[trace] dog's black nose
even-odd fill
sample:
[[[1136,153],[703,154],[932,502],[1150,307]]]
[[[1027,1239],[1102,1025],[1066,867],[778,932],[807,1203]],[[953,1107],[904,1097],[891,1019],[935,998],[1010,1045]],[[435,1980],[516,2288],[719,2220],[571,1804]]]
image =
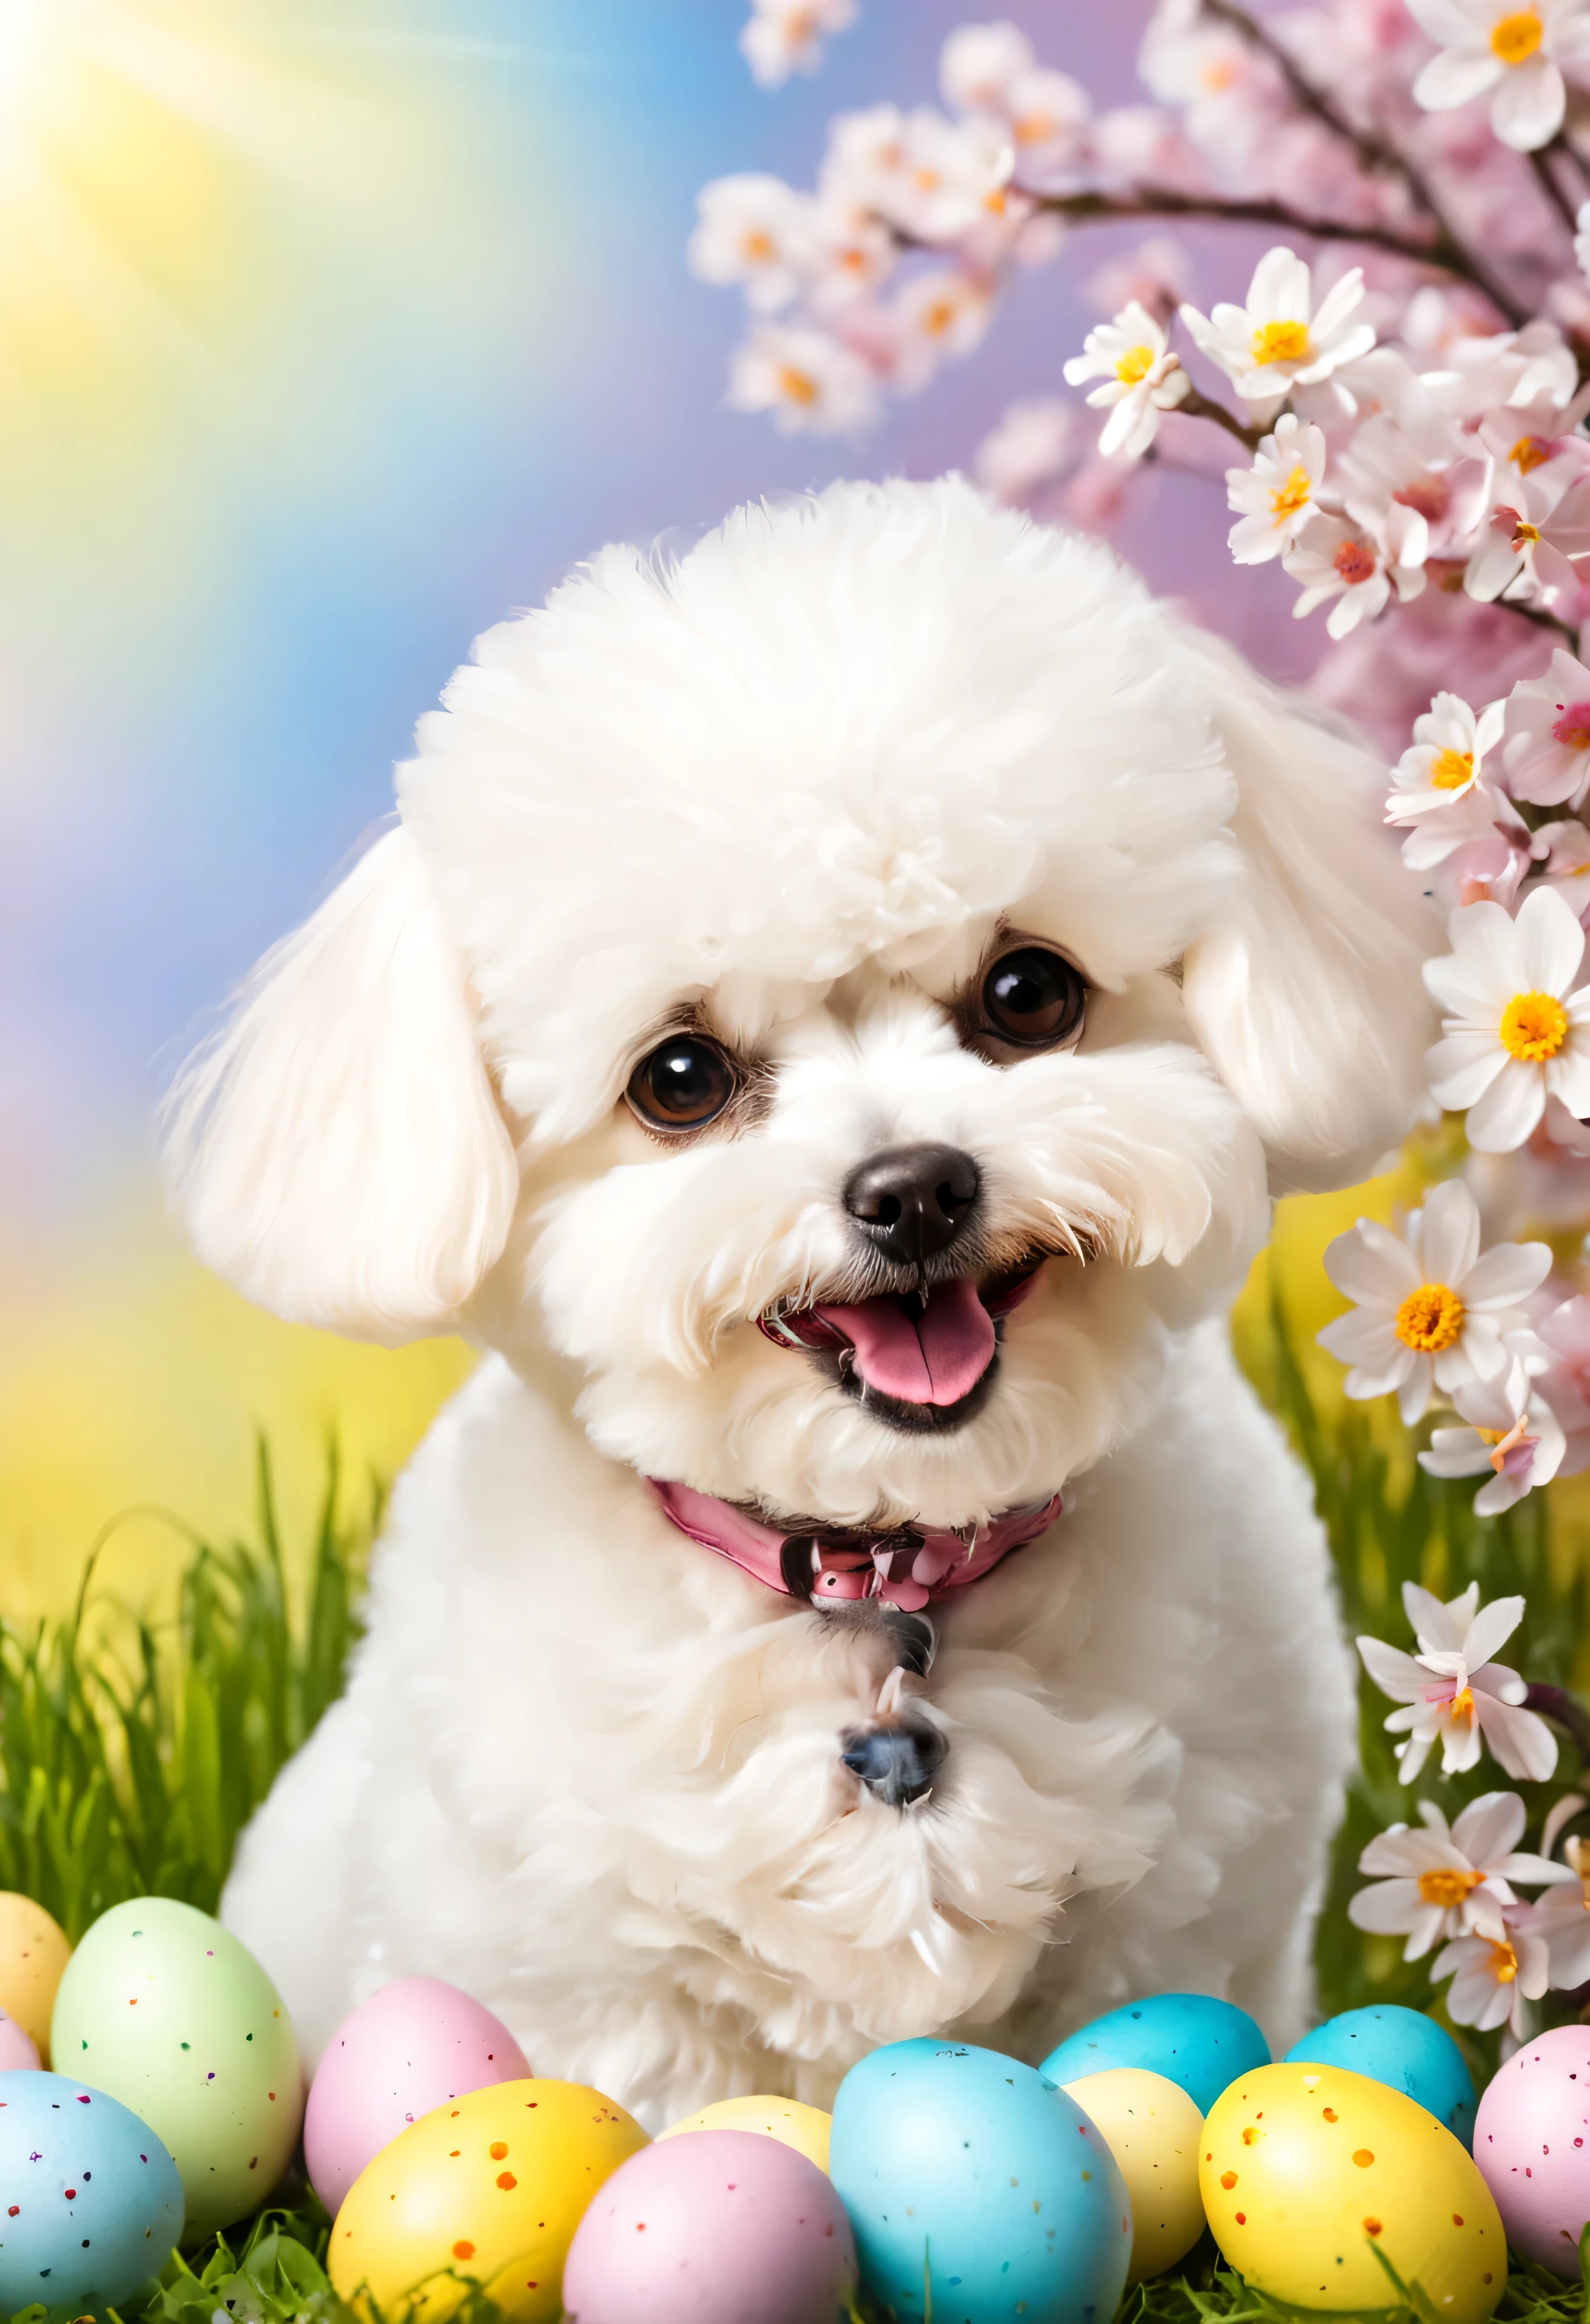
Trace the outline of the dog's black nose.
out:
[[[931,1725],[891,1721],[853,1732],[845,1738],[841,1759],[884,1804],[903,1808],[929,1792],[947,1753],[947,1746],[942,1734]]]
[[[872,1245],[887,1257],[917,1266],[948,1247],[960,1232],[977,1201],[981,1177],[972,1156],[946,1144],[921,1143],[884,1149],[857,1167],[844,1183],[844,1205]]]

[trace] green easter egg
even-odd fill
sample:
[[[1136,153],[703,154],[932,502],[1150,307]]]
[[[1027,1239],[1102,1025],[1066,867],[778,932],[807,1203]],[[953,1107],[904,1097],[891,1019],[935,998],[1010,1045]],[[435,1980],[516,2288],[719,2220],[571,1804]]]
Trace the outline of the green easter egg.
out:
[[[286,2010],[264,1970],[241,1943],[211,1917],[175,1900],[146,1898],[115,1905],[89,1928],[69,1963],[55,2000],[51,2039],[57,2068],[119,2100],[150,2125],[175,2159],[184,2187],[188,2237],[207,2234],[256,2209],[271,2193],[294,2150],[301,2124],[304,2093],[297,2039]]]

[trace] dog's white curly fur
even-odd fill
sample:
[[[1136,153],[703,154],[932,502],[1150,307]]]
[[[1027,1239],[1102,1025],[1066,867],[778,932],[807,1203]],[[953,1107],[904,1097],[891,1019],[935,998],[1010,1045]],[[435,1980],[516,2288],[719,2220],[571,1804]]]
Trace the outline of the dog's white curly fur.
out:
[[[286,1314],[383,1341],[462,1328],[492,1351],[398,1484],[350,1692],[283,1776],[246,1837],[224,1913],[275,1976],[313,2052],[352,2003],[410,1971],[449,1978],[498,2010],[541,2070],[596,2084],[655,2126],[730,2092],[783,2090],[821,2103],[869,2044],[953,2026],[1034,2057],[1089,2014],[1155,1987],[1230,1995],[1289,2042],[1309,2011],[1310,1931],[1349,1747],[1353,1691],[1307,1485],[1230,1362],[1222,1312],[1266,1227],[1266,1183],[1343,1183],[1395,1138],[1419,1086],[1424,908],[1372,824],[1378,770],[1358,743],[1173,619],[1098,545],[997,511],[953,480],[855,485],[738,514],[676,562],[612,547],[535,612],[483,635],[399,774],[400,817],[311,922],[271,954],[173,1093],[172,1168],[198,1251],[252,1296]],[[1007,1324],[992,1395],[955,1433],[897,1434],[754,1322],[773,1299],[840,1279],[851,1261],[840,1185],[869,1152],[906,1140],[948,1140],[976,1157],[993,1235],[1064,1247]],[[1068,1487],[1060,1523],[947,1606],[919,1711],[950,1743],[932,1796],[905,1812],[880,1804],[840,1763],[840,1735],[868,1717],[894,1660],[888,1640],[777,1596],[669,1528],[636,1472],[830,1522],[967,1522]],[[1065,950],[1093,985],[1080,1047],[1003,1067],[960,1046],[953,1005],[1004,929]],[[634,1062],[685,1010],[757,1065],[758,1106],[731,1129],[658,1145],[621,1102]]]

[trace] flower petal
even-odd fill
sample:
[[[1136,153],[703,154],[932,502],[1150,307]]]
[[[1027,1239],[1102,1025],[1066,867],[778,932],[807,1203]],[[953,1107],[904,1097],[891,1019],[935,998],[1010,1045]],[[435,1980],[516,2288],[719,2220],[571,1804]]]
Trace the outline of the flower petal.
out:
[[[1479,1259],[1460,1284],[1456,1284],[1466,1307],[1483,1311],[1519,1305],[1545,1280],[1554,1260],[1549,1245],[1532,1241],[1523,1245],[1499,1244]]]
[[[1462,1644],[1462,1653],[1469,1669],[1476,1669],[1491,1661],[1524,1617],[1525,1600],[1521,1594],[1497,1599],[1480,1609],[1470,1625]]]
[[[1475,1197],[1461,1179],[1451,1177],[1431,1189],[1420,1211],[1420,1254],[1425,1280],[1457,1287],[1475,1266],[1480,1245],[1480,1218]]]
[[[1457,1817],[1452,1828],[1452,1841],[1476,1868],[1486,1869],[1515,1848],[1526,1827],[1526,1812],[1522,1802],[1514,1792],[1493,1792],[1475,1800]]]
[[[1539,53],[1528,64],[1505,70],[1493,99],[1491,116],[1493,132],[1503,143],[1519,152],[1535,151],[1548,143],[1561,126],[1566,107],[1566,88],[1559,69]]]
[[[1544,885],[1534,890],[1521,906],[1515,922],[1519,943],[1519,964],[1522,986],[1560,997],[1569,990],[1578,972],[1585,950],[1585,933],[1570,906],[1557,889]]]
[[[1559,1753],[1557,1738],[1540,1718],[1527,1710],[1503,1703],[1488,1693],[1475,1694],[1475,1715],[1492,1753],[1507,1774],[1517,1779],[1545,1781],[1554,1773]]]
[[[1463,105],[1493,87],[1505,68],[1497,59],[1484,51],[1443,51],[1423,66],[1413,85],[1414,101],[1425,110],[1446,110]]]
[[[1419,1263],[1405,1242],[1379,1222],[1361,1217],[1354,1229],[1334,1239],[1324,1254],[1325,1271],[1337,1289],[1360,1305],[1392,1312],[1423,1279]]]
[[[1429,1684],[1429,1676],[1412,1657],[1378,1639],[1360,1636],[1356,1642],[1366,1671],[1377,1688],[1392,1701],[1409,1702],[1420,1701]]]
[[[1545,1104],[1545,1079],[1540,1068],[1508,1056],[1502,1071],[1467,1111],[1466,1132],[1471,1144],[1484,1153],[1513,1151],[1526,1141],[1541,1119]]]
[[[1422,1901],[1417,1880],[1406,1878],[1387,1879],[1356,1892],[1348,1903],[1348,1918],[1356,1927],[1371,1933],[1408,1935],[1420,1916]]]

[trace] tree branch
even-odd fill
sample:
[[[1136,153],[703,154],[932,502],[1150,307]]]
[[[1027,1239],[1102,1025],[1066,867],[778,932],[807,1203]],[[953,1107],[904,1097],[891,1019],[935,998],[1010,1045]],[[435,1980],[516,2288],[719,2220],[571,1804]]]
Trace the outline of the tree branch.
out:
[[[1435,241],[1423,256],[1426,262],[1475,284],[1516,328],[1529,320],[1528,310],[1462,241],[1425,174],[1400,151],[1372,132],[1357,127],[1338,107],[1333,98],[1309,80],[1269,30],[1234,0],[1202,0],[1206,13],[1236,31],[1243,39],[1273,60],[1296,106],[1315,116],[1351,147],[1367,173],[1390,173],[1398,177],[1435,227]],[[1380,242],[1380,235],[1364,235],[1360,238]]]
[[[1181,402],[1172,409],[1188,416],[1211,420],[1223,429],[1251,452],[1255,448],[1268,430],[1261,427],[1245,424],[1226,406],[1208,397],[1193,385]]]
[[[1571,236],[1576,233],[1576,216],[1574,207],[1562,189],[1549,164],[1549,155],[1557,151],[1567,151],[1560,134],[1547,148],[1530,151],[1527,157],[1539,185]]]

